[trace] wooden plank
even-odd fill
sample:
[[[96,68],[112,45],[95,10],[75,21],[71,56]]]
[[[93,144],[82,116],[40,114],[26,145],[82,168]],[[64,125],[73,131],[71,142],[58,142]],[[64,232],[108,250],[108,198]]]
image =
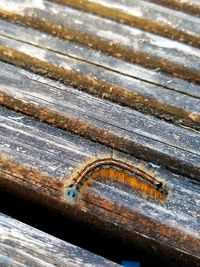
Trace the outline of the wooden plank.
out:
[[[181,93],[134,79],[112,71],[100,66],[96,66],[87,62],[82,61],[47,50],[43,49],[2,36],[0,38],[0,58],[6,61],[23,67],[24,68],[40,74],[60,81],[66,84],[96,95],[133,108],[142,112],[155,115],[178,124],[182,124],[196,129],[200,129],[200,99],[196,97],[192,97]]]
[[[82,195],[78,202],[72,205],[64,198],[64,185],[73,169],[86,160],[94,156],[99,157],[113,154],[112,150],[61,130],[44,124],[20,114],[2,108],[0,132],[1,139],[1,153],[0,182],[1,188],[9,188],[25,197],[34,199],[70,216],[74,216],[78,219],[114,232],[125,240],[132,240],[138,245],[151,252],[155,249],[160,257],[164,257],[165,261],[176,263],[181,261],[182,266],[195,266],[199,266],[200,258],[199,244],[200,238],[199,211],[199,183],[193,182],[187,178],[170,172],[158,166],[146,163],[124,154],[114,151],[115,156],[130,160],[136,164],[145,164],[147,168],[156,170],[157,175],[169,185],[169,194],[166,200],[162,201],[155,200],[136,190],[132,190],[121,183],[107,180],[95,181]]]
[[[43,32],[41,37],[41,32],[35,29],[27,28],[4,21],[0,19],[0,34],[3,36],[26,43],[32,44],[38,47],[47,49],[69,57],[93,64],[95,66],[101,66],[105,68],[124,75],[138,79],[142,81],[148,82],[170,90],[177,91],[187,95],[195,97],[200,98],[200,93],[199,86],[189,82],[174,77],[158,71],[160,69],[153,70],[129,63],[107,54],[100,51],[97,51],[82,45],[81,44],[66,40],[63,40],[54,36],[44,33]]]
[[[78,247],[69,243],[63,241],[48,234],[38,230],[12,218],[0,213],[0,240],[1,244],[0,249],[0,265],[3,267],[33,266],[44,267],[51,267],[56,266],[60,267],[67,266],[71,267],[76,266],[107,266],[114,267],[121,266],[103,258]]]
[[[0,121],[0,188],[12,191],[24,197],[46,205],[60,212],[105,230],[110,231],[128,241],[134,242],[139,247],[151,252],[156,251],[163,260],[184,266],[199,266],[200,216],[200,186],[199,182],[200,172],[200,135],[197,131],[180,127],[159,119],[87,94],[88,92],[111,100],[176,123],[199,129],[200,123],[199,86],[170,76],[164,73],[151,77],[156,71],[137,66],[106,54],[103,51],[145,66],[157,68],[188,80],[199,82],[199,50],[195,48],[100,17],[45,1],[12,1],[6,0],[0,2],[0,13],[3,18],[18,23],[38,28],[51,34],[46,34],[4,21],[0,22],[0,58],[24,69],[0,62],[0,103],[6,106],[92,140],[96,143],[68,132],[37,121],[22,114],[1,108]],[[162,201],[156,200],[139,191],[130,189],[124,182],[111,181],[107,178],[95,181],[81,192],[76,203],[70,203],[65,195],[66,185],[77,167],[81,168],[92,159],[113,157],[132,162],[136,166],[145,165],[148,171],[156,171],[155,175],[166,185],[169,193],[166,199]],[[42,75],[58,80],[67,86],[44,77]],[[41,76],[23,70],[25,69],[41,74]],[[113,147],[130,155],[115,151]],[[75,44],[69,40],[81,42]],[[187,33],[188,23],[184,28]],[[75,88],[86,91],[82,93]],[[159,10],[167,10],[158,6]],[[93,48],[103,50],[97,52]],[[52,36],[57,35],[61,40]],[[142,6],[143,1],[137,4]]]
[[[159,5],[145,1],[139,0],[125,0],[127,1],[119,0],[80,0],[76,1],[70,0],[49,0],[53,2],[71,6],[88,12],[91,12],[100,16],[111,19],[145,30],[149,32],[155,33],[193,46],[200,47],[200,20],[197,18],[171,10]]]
[[[200,172],[200,156],[199,151],[200,137],[199,133],[175,126],[147,115],[144,115],[138,112],[95,97],[63,85],[57,82],[36,75],[1,62],[1,70],[0,75],[1,79],[0,90],[0,103],[8,107],[22,112],[28,115],[33,116],[41,120],[78,134],[111,147],[147,160],[149,160],[198,180]]]
[[[189,14],[200,16],[200,2],[197,0],[148,0],[148,1],[156,3],[163,5],[167,5],[165,6],[176,9],[180,11],[186,12],[187,13],[191,13]]]
[[[199,50],[183,44],[131,27],[109,20],[77,10],[55,4],[45,1],[40,1],[40,5],[36,5],[32,2],[26,0],[22,0],[17,2],[10,0],[0,1],[0,16],[15,22],[24,24],[53,34],[68,40],[74,40],[93,48],[98,49],[113,54],[118,57],[146,66],[146,67],[159,68],[164,71],[191,81],[200,82],[199,61]]]

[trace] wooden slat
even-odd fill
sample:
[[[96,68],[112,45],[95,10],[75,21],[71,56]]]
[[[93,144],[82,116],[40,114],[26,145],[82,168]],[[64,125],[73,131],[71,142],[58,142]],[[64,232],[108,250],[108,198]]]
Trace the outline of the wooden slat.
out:
[[[22,27],[2,20],[0,20],[0,34],[3,36],[26,43],[32,44],[41,48],[51,50],[60,54],[68,56],[75,59],[90,63],[96,66],[101,66],[105,68],[124,75],[130,77],[136,78],[136,79],[160,86],[167,89],[180,92],[184,94],[198,98],[200,98],[200,91],[199,86],[163,73],[159,72],[159,69],[153,70],[141,67],[137,65],[131,64],[125,61],[118,59],[100,51],[96,51],[92,49],[86,47],[80,44],[54,37],[48,34],[42,33],[42,37],[40,31],[29,28]]]
[[[199,50],[183,44],[131,27],[109,20],[77,10],[55,4],[45,1],[40,1],[40,5],[36,5],[32,2],[25,0],[17,1],[5,0],[0,2],[0,16],[7,19],[49,32],[62,38],[77,41],[88,46],[101,50],[140,64],[154,68],[159,68],[162,70],[191,81],[200,82],[199,61]]]
[[[100,266],[107,266],[114,267],[121,266],[94,254],[91,253],[76,246],[63,241],[48,234],[38,230],[1,213],[0,214],[0,265],[3,267],[20,267],[25,266],[51,267],[55,266],[60,267],[67,266],[71,267],[80,266]]]
[[[111,19],[133,26],[137,27],[144,30],[168,37],[175,40],[186,43],[193,46],[200,47],[200,20],[197,18],[171,10],[159,5],[140,0],[125,0],[127,1],[119,0],[80,0],[76,1],[70,0],[50,0],[50,1],[70,6],[89,12]]]
[[[73,168],[93,156],[109,155],[114,151],[61,130],[41,123],[33,119],[2,108],[0,132],[1,140],[1,156],[0,181],[1,187],[11,189],[27,198],[31,198],[48,205],[71,216],[76,216],[80,220],[92,223],[116,233],[126,240],[133,240],[138,246],[146,248],[150,254],[155,248],[157,253],[167,261],[174,262],[181,261],[182,266],[187,266],[189,261],[191,266],[199,266],[200,258],[199,244],[200,240],[199,209],[199,184],[193,182],[185,177],[173,174],[155,165],[143,163],[148,168],[154,169],[159,177],[169,184],[169,195],[165,201],[158,201],[116,182],[107,180],[94,182],[74,205],[68,203],[64,196],[64,182],[70,175]],[[141,164],[142,162],[134,158],[115,151],[115,156],[130,160],[136,164]]]
[[[199,152],[200,136],[198,132],[193,132],[183,128],[178,127],[168,123],[121,106],[112,103],[87,94],[61,84],[25,71],[4,63],[0,63],[0,103],[10,108],[17,110],[46,122],[71,131],[83,136],[144,159],[156,162],[170,169],[189,176],[198,180],[200,172],[200,156]]]
[[[178,92],[139,80],[113,71],[103,67],[99,66],[67,56],[34,46],[5,37],[1,36],[0,39],[0,58],[6,61],[23,67],[36,73],[56,79],[66,84],[77,87],[82,90],[96,95],[122,104],[146,113],[155,115],[178,124],[182,124],[196,129],[200,129],[200,100],[198,96],[190,96],[184,93]]]
[[[0,107],[0,189],[10,191],[26,199],[34,200],[78,221],[86,222],[98,229],[110,231],[128,243],[133,243],[151,253],[156,252],[166,263],[185,266],[199,266],[200,262],[200,204],[200,133],[200,92],[198,84],[200,80],[199,49],[191,46],[199,46],[199,18],[145,1],[97,0],[85,1],[80,7],[80,1],[62,0],[21,1],[5,0],[0,2],[0,32],[0,104],[23,113],[19,113]],[[155,176],[165,183],[170,194],[162,201],[156,200],[119,182],[107,179],[96,180],[82,190],[76,203],[69,203],[64,193],[66,184],[75,168],[82,168],[90,159],[113,157],[129,161],[136,165],[144,164],[149,171],[155,171]],[[54,3],[56,1],[71,5],[80,10]],[[158,34],[179,40],[179,42],[157,35]],[[98,15],[90,14],[84,11],[90,11]],[[38,122],[34,117],[44,122]]]
[[[180,11],[183,11],[190,14],[200,16],[200,2],[197,0],[146,0],[148,1],[156,3],[163,5],[166,5],[168,7],[174,8]]]

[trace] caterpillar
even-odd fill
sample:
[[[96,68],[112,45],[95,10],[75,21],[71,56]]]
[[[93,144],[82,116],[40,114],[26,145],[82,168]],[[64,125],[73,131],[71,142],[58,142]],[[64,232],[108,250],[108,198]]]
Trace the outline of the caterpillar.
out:
[[[134,189],[139,190],[144,193],[158,200],[163,200],[167,197],[168,193],[165,185],[147,172],[147,171],[141,168],[113,158],[106,158],[102,159],[98,159],[92,162],[87,165],[73,178],[71,183],[66,186],[66,189],[64,194],[66,199],[72,202],[76,201],[83,187],[85,187],[87,183],[95,179],[111,179],[127,185]]]

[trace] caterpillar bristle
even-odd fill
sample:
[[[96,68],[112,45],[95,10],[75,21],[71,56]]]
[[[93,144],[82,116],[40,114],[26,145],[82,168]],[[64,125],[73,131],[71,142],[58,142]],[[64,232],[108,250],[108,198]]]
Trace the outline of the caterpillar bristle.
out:
[[[153,198],[156,200],[164,200],[167,196],[167,189],[165,185],[156,177],[155,172],[150,170],[145,166],[140,164],[136,164],[128,163],[124,161],[116,159],[108,158],[100,158],[93,160],[88,160],[88,164],[81,164],[81,168],[79,165],[79,169],[73,172],[72,177],[77,186],[71,187],[69,185],[66,185],[65,198],[71,202],[75,202],[77,199],[80,191],[83,193],[88,186],[95,180],[112,180],[126,185],[130,187],[131,189],[140,191],[140,192]]]

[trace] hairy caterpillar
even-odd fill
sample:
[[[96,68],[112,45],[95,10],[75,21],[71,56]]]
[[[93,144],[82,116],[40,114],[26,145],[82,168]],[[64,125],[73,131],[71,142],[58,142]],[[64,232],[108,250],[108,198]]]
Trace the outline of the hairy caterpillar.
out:
[[[139,190],[144,193],[158,200],[164,200],[167,196],[168,193],[167,190],[161,181],[156,180],[156,178],[149,174],[145,170],[141,169],[141,168],[113,158],[105,158],[103,159],[98,159],[90,163],[83,168],[73,179],[71,183],[67,186],[64,194],[66,199],[73,202],[77,199],[80,192],[85,185],[89,182],[95,179],[111,179],[130,186],[133,189]]]

